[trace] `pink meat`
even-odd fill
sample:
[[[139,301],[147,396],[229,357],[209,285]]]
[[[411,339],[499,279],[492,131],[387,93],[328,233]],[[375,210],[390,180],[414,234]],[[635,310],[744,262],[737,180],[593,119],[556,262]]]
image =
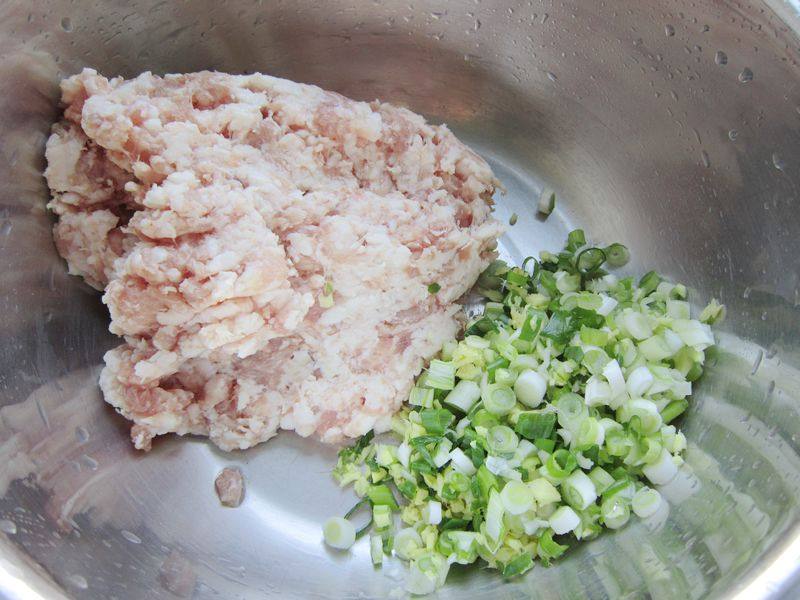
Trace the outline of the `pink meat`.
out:
[[[261,75],[236,76],[209,72],[159,77],[146,73],[132,80],[107,79],[89,69],[62,82],[64,120],[55,126],[47,147],[47,179],[54,197],[49,205],[60,218],[54,230],[57,247],[73,272],[102,290],[111,315],[111,331],[124,337],[125,343],[108,353],[100,382],[107,401],[135,423],[131,434],[137,448],[148,449],[154,436],[170,432],[207,435],[222,449],[246,448],[265,440],[282,428],[332,441],[386,428],[425,362],[458,330],[461,312],[457,301],[491,259],[501,227],[490,215],[496,180],[487,164],[454,137],[446,127],[428,125],[420,116],[388,104],[356,102],[319,88]],[[333,288],[334,306],[319,304],[327,286]],[[433,281],[442,287],[437,295],[427,292]]]

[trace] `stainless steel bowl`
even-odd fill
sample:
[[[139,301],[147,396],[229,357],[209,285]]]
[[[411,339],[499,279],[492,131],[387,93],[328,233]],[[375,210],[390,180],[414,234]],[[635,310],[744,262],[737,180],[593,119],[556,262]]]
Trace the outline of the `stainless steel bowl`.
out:
[[[98,295],[67,273],[51,242],[42,153],[49,126],[57,114],[57,81],[89,64],[107,75],[201,70],[260,71],[320,85],[357,98],[390,100],[445,122],[486,156],[509,191],[497,208],[501,220],[516,212],[520,220],[503,240],[502,250],[513,259],[560,245],[567,229],[582,225],[596,241],[624,241],[633,251],[632,272],[654,267],[689,285],[698,305],[715,296],[728,305],[728,318],[718,330],[720,347],[683,424],[690,443],[680,477],[664,489],[670,510],[574,549],[564,561],[508,585],[487,572],[455,572],[440,597],[635,598],[798,597],[792,585],[800,569],[800,416],[800,84],[798,20],[791,3],[696,0],[464,1],[208,1],[6,2],[0,4],[0,153],[0,333],[0,590],[6,597],[154,598],[385,597],[401,584],[402,568],[395,562],[373,571],[363,541],[350,555],[329,554],[321,544],[319,523],[353,501],[328,478],[336,450],[289,434],[245,453],[222,454],[200,439],[164,439],[147,456],[135,453],[127,440],[127,424],[102,402],[95,381],[103,352],[114,344]],[[224,465],[240,465],[248,478],[247,499],[239,509],[221,508],[214,494],[213,478]],[[535,200],[543,183],[558,190],[559,208],[546,222],[535,217]]]

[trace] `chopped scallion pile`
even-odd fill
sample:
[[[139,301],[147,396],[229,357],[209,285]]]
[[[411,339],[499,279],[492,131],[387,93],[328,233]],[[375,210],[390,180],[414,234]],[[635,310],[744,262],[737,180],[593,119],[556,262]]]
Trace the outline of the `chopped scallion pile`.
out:
[[[342,485],[351,485],[371,508],[371,524],[357,532],[350,522],[336,517],[325,523],[324,538],[331,547],[346,548],[369,526],[372,563],[380,565],[386,552],[411,562],[406,590],[417,595],[432,592],[444,583],[450,565],[483,562],[506,577],[522,575],[538,561],[546,565],[566,552],[570,544],[625,525],[633,514],[643,519],[654,515],[665,502],[654,486],[668,483],[676,475],[687,440],[673,423],[688,407],[693,384],[703,372],[706,352],[715,342],[709,325],[724,317],[725,309],[715,300],[693,320],[684,286],[671,284],[653,270],[640,279],[618,278],[603,268],[626,265],[631,255],[621,243],[601,248],[589,245],[582,230],[570,232],[564,251],[527,258],[520,269],[496,260],[480,277],[476,288],[487,300],[483,314],[468,323],[463,340],[448,342],[411,389],[409,403],[392,421],[397,443],[377,443],[369,433],[351,447],[341,451],[334,475]],[[551,210],[555,195],[548,191],[543,208]]]

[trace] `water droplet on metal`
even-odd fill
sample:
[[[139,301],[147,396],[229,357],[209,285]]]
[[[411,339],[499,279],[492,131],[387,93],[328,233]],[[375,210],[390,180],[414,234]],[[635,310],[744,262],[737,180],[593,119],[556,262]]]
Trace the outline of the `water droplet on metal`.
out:
[[[557,76],[553,73],[548,71],[546,74],[549,79],[554,82],[557,80]]]
[[[70,18],[68,17],[64,17],[61,21],[61,28],[66,32],[70,32],[73,30],[73,26]]]
[[[665,33],[667,37],[671,37],[675,35],[675,30],[674,26],[670,24],[666,24],[665,27]]]
[[[129,531],[125,530],[121,530],[120,533],[126,540],[134,544],[141,544],[142,540],[135,534]]]
[[[17,533],[17,525],[12,521],[8,519],[2,519],[0,522],[0,531],[9,535],[13,535]]]
[[[88,589],[88,583],[84,576],[78,575],[70,575],[66,577],[66,581],[78,588],[84,590]]]
[[[82,464],[91,470],[97,470],[100,464],[92,457],[88,455],[84,454],[80,460]]]
[[[728,136],[731,141],[735,141],[738,137],[739,133],[736,129],[732,129],[728,131]]]
[[[763,355],[763,350],[759,349],[753,364],[751,371],[751,375],[755,375],[759,368],[763,359],[764,353]]]
[[[773,152],[772,157],[772,161],[775,168],[782,171],[785,170],[785,162],[779,154]]]
[[[11,232],[13,227],[13,224],[11,220],[6,220],[0,227],[0,235],[4,236],[8,236]]]
[[[82,426],[78,426],[75,430],[75,436],[77,441],[81,444],[86,443],[89,439],[89,434],[87,430]]]
[[[701,152],[701,160],[704,167],[709,168],[711,163],[710,164],[710,159],[708,153],[704,150],[702,151]]]
[[[728,58],[726,53],[722,51],[717,51],[715,55],[715,63],[718,65],[726,65],[728,61]]]
[[[753,73],[751,69],[746,66],[741,72],[738,77],[738,78],[741,83],[747,83],[753,80]]]

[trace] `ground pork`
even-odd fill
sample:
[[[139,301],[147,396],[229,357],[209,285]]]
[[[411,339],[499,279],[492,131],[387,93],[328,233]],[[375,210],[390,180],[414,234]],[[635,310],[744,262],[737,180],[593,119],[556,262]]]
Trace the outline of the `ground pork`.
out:
[[[110,330],[124,338],[124,343],[106,354],[100,382],[106,400],[134,423],[131,434],[137,448],[149,449],[153,436],[169,433],[206,435],[222,449],[243,449],[271,438],[280,427],[333,442],[386,428],[426,361],[459,330],[461,311],[457,301],[492,258],[501,226],[491,216],[491,198],[497,183],[487,163],[456,139],[445,126],[431,126],[413,112],[380,102],[357,102],[322,89],[259,74],[240,76],[209,72],[158,77],[146,72],[133,80],[108,79],[88,69],[62,82],[63,120],[55,125],[47,145],[45,174],[52,193],[50,207],[58,217],[53,236],[71,271],[102,291],[111,316]],[[436,295],[429,292],[431,282],[442,286]],[[332,293],[333,305],[320,301]]]

